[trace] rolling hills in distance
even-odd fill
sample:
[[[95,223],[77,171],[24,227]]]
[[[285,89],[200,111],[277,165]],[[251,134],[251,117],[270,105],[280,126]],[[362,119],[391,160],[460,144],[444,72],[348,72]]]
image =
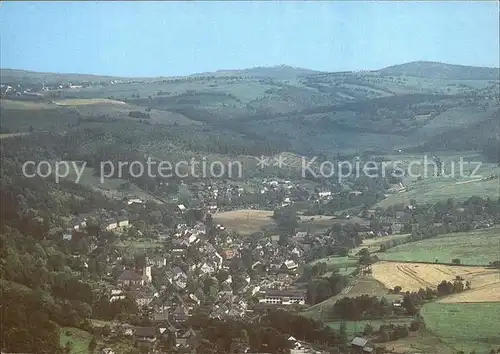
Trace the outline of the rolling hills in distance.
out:
[[[191,202],[195,199],[177,180],[176,190],[151,179],[111,178],[100,184],[96,171],[101,160],[141,160],[146,156],[168,161],[184,160],[202,156],[212,160],[236,159],[255,166],[255,157],[285,154],[289,162],[297,162],[282,170],[252,168],[250,178],[240,183],[258,194],[266,176],[293,178],[299,156],[319,156],[323,159],[350,159],[361,155],[362,159],[393,160],[419,159],[423,154],[439,156],[446,166],[461,157],[474,161],[485,161],[479,172],[484,176],[496,176],[496,179],[428,179],[411,181],[403,193],[390,191],[393,184],[351,180],[342,185],[333,182],[302,180],[298,184],[305,187],[325,185],[340,196],[325,206],[317,207],[315,201],[298,201],[300,227],[322,232],[337,222],[347,222],[346,211],[354,215],[364,208],[383,209],[407,204],[413,199],[419,203],[452,203],[475,196],[494,198],[498,196],[500,129],[499,69],[464,66],[430,62],[413,62],[375,70],[348,72],[323,72],[289,66],[261,67],[240,70],[224,70],[179,77],[133,78],[80,74],[42,73],[19,70],[1,69],[2,97],[0,103],[0,126],[2,167],[7,172],[1,176],[17,206],[31,210],[44,210],[48,202],[61,208],[55,218],[71,209],[64,205],[83,203],[116,207],[113,203],[123,203],[124,195],[162,203],[166,210],[184,200]],[[496,228],[461,233],[461,243],[444,236],[422,241],[433,252],[423,252],[419,244],[400,245],[380,256],[382,268],[374,267],[374,280],[362,278],[356,287],[351,287],[349,296],[371,294],[384,296],[403,279],[411,285],[425,267],[418,262],[432,262],[436,258],[446,263],[459,256],[463,262],[461,270],[471,264],[484,264],[469,252],[473,245],[489,252],[488,261],[497,259],[489,244],[498,232]],[[493,326],[488,323],[480,328],[469,329],[474,323],[466,319],[498,311],[498,302],[487,302],[470,306],[453,296],[450,303],[431,303],[424,308],[425,322],[439,341],[438,353],[449,353],[441,347],[476,349],[498,347],[499,341],[476,340],[478,335],[491,336]],[[271,215],[283,204],[267,204],[257,197],[250,202],[258,205],[257,210],[224,199],[217,220],[242,235],[278,231]],[[55,184],[49,179],[37,183],[18,177],[21,161],[42,159],[90,162],[79,184],[67,183]],[[479,276],[463,272],[473,278],[474,289],[460,296],[485,295]],[[331,269],[342,266],[334,262],[346,259],[345,271],[358,264],[357,258],[331,256]],[[90,342],[90,333],[65,330],[61,334],[62,341],[81,337]],[[455,265],[443,265],[430,274],[438,280],[456,273],[444,274]],[[405,343],[393,341],[389,345],[415,348],[414,343],[430,340],[412,337]],[[361,190],[363,195],[360,203],[336,203]],[[351,320],[352,334],[367,324]],[[449,321],[451,310],[458,314],[457,307],[462,313],[459,321]],[[6,215],[17,222],[16,208],[7,208]],[[157,214],[145,209],[140,218],[156,218]],[[386,262],[398,262],[401,271],[395,272]],[[334,296],[324,301],[329,306],[339,299]],[[317,315],[320,307],[310,307],[312,314]],[[466,322],[467,330],[455,331]],[[334,321],[328,324],[335,328],[341,324]],[[111,202],[94,191],[116,200]],[[381,237],[381,241],[392,239],[392,235]],[[411,322],[413,318],[404,317],[403,322]],[[370,323],[379,326],[388,321]],[[409,235],[394,235],[402,239]],[[360,245],[370,247],[369,241]]]
[[[72,110],[83,116],[107,116],[126,119],[131,110],[152,110],[152,121],[166,125],[182,123],[184,130],[192,130],[192,135],[198,135],[200,130],[242,139],[246,141],[271,142],[280,150],[305,155],[317,154],[377,152],[382,153],[397,149],[458,150],[483,149],[486,142],[498,139],[499,78],[497,68],[483,68],[428,62],[413,62],[372,71],[326,73],[287,66],[263,67],[241,70],[225,70],[176,78],[122,78],[74,74],[38,73],[20,70],[1,69],[1,76],[3,85],[46,86],[72,83],[79,88],[59,88],[42,93],[48,100],[56,102],[71,98],[76,105],[47,105],[43,108],[57,111]],[[23,111],[22,106],[3,102],[2,129],[8,132],[20,130],[15,126],[21,122],[8,118]],[[106,102],[88,101],[102,98],[113,99]]]

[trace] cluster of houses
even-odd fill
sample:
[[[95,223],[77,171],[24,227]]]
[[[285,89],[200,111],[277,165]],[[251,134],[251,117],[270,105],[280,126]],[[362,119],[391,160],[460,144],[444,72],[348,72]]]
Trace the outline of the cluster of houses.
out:
[[[166,232],[159,235],[159,239],[165,242],[165,246],[168,250],[168,254],[163,250],[148,256],[146,262],[146,266],[141,275],[129,269],[124,270],[118,281],[119,286],[146,286],[151,283],[150,278],[151,268],[156,268],[164,274],[164,286],[157,290],[161,293],[176,294],[178,299],[184,297],[189,298],[186,302],[194,302],[199,305],[198,298],[204,295],[188,291],[188,281],[193,278],[198,280],[208,277],[212,277],[220,271],[229,272],[234,259],[240,257],[243,249],[248,246],[225,230],[223,226],[217,224],[217,238],[214,243],[208,242],[206,225],[199,223],[190,227],[185,224],[178,224],[173,233]],[[244,280],[243,286],[238,290],[238,295],[232,295],[232,278],[230,274],[223,284],[223,287],[218,295],[220,301],[214,305],[219,317],[232,313],[242,316],[247,306],[245,295],[253,296],[257,295],[265,299],[272,295],[267,290],[275,292],[273,296],[277,296],[275,291],[280,291],[292,284],[296,277],[296,272],[301,261],[304,251],[298,243],[283,247],[278,246],[279,237],[272,236],[259,241],[252,251],[252,258],[254,262],[251,267],[259,277],[253,279],[243,271],[238,275]],[[282,301],[282,304],[294,303],[305,304],[305,294],[301,294],[303,299],[295,301],[295,299]],[[142,298],[135,300],[142,305],[148,299],[154,300],[151,292],[147,299]],[[182,300],[176,310],[180,308],[190,308],[183,305]],[[285,291],[282,297],[288,297]],[[260,301],[262,303],[272,303],[274,302]],[[167,307],[172,310],[172,305]]]
[[[19,84],[21,83],[0,84],[0,92],[1,96],[10,98],[14,97],[27,96],[38,97],[42,98],[46,95],[50,96],[54,93],[62,96],[65,90],[74,90],[92,87],[100,87],[119,84],[136,84],[140,83],[144,84],[148,82],[141,80],[130,80],[112,79],[114,80],[94,81],[62,82],[55,82],[51,83],[47,82],[43,83],[27,83]]]
[[[131,336],[140,341],[154,342],[163,336],[176,339],[176,346],[190,346],[199,338],[193,330],[186,326],[187,319],[202,310],[212,318],[224,319],[237,318],[252,318],[264,308],[305,306],[307,301],[306,290],[295,285],[298,271],[311,247],[320,245],[329,235],[312,235],[307,232],[297,232],[289,237],[285,246],[280,243],[280,235],[270,235],[251,240],[239,237],[220,224],[208,223],[207,215],[215,210],[213,201],[207,201],[204,208],[205,218],[201,221],[190,223],[177,223],[174,228],[159,227],[149,228],[147,237],[153,237],[152,230],[156,235],[156,241],[162,246],[141,250],[147,254],[141,267],[120,262],[128,250],[113,248],[107,251],[108,276],[115,275],[115,285],[107,287],[105,296],[112,302],[132,298],[143,313],[147,313],[156,325],[149,327],[123,326],[120,335]],[[130,222],[127,212],[115,213],[101,211],[81,216],[70,219],[68,231],[82,231],[90,225],[99,225],[100,229],[115,232],[126,229]],[[362,217],[353,217],[353,221],[363,224],[367,233],[374,232],[369,226],[369,214]],[[402,224],[411,212],[406,210],[402,213],[396,213],[391,227],[398,222]],[[131,198],[125,203],[132,208],[138,206],[145,208],[145,203],[137,198]],[[221,188],[210,187],[205,193],[208,200],[220,194]],[[235,268],[235,264],[243,263],[244,253],[251,253],[251,264]],[[182,204],[177,204],[177,212],[181,217],[190,209]],[[270,181],[267,185],[280,187],[288,184]],[[304,350],[299,344],[294,350],[298,353]],[[235,186],[228,186],[231,191],[240,192]],[[321,194],[321,198],[329,199],[330,194]],[[317,196],[326,191],[316,190]],[[367,237],[379,236],[378,232]]]
[[[125,265],[121,261],[126,250],[111,249],[107,254],[108,268],[108,275],[117,274],[115,285],[106,288],[106,295],[110,302],[131,298],[135,301],[139,309],[149,314],[156,326],[148,328],[125,328],[120,335],[131,335],[140,340],[155,341],[163,335],[175,335],[178,345],[185,345],[189,338],[196,338],[195,334],[184,330],[185,321],[203,306],[207,306],[207,292],[204,284],[210,279],[218,285],[210,290],[210,305],[207,309],[209,317],[221,319],[251,317],[264,306],[306,305],[306,291],[291,288],[297,277],[297,269],[302,263],[303,255],[307,250],[298,242],[292,242],[286,247],[278,246],[279,236],[262,237],[251,251],[253,262],[251,266],[252,274],[247,273],[246,269],[233,270],[233,263],[241,260],[242,255],[250,245],[220,225],[214,225],[215,231],[209,231],[203,221],[190,225],[180,223],[172,230],[165,230],[157,234],[162,247],[149,249],[141,267]],[[90,216],[81,216],[71,221],[72,229],[83,230],[90,220]],[[121,227],[119,218],[102,218],[101,229],[108,229],[111,224],[116,227]],[[304,237],[306,233],[297,233],[294,238]],[[224,279],[217,279],[221,273],[228,274]],[[209,237],[210,232],[216,234]]]
[[[202,207],[212,213],[242,208],[287,207],[298,201],[310,201],[314,203],[327,203],[339,192],[327,187],[315,187],[310,186],[306,187],[292,181],[284,179],[265,179],[252,183],[248,184],[246,188],[234,183],[223,180],[205,181],[192,183],[186,186],[191,194],[189,201],[189,205],[181,202],[178,206],[179,210],[184,211],[190,208],[197,208]],[[360,191],[353,191],[352,193],[357,195],[363,193]],[[174,201],[178,201],[178,197]]]
[[[125,324],[118,325],[111,330],[111,335],[119,337],[128,337],[133,338],[138,342],[153,344],[158,341],[170,341],[174,347],[191,348],[195,348],[202,338],[200,334],[189,327],[174,327],[167,319],[161,319],[156,321],[156,326],[141,327],[137,327]],[[121,354],[109,347],[107,347],[100,350],[100,354]]]
[[[95,225],[106,231],[124,231],[129,227],[130,223],[129,217],[125,211],[121,214],[111,213],[104,210],[93,212],[76,216],[70,219],[65,230],[61,232],[63,240],[71,241],[74,232],[83,231],[89,225]]]

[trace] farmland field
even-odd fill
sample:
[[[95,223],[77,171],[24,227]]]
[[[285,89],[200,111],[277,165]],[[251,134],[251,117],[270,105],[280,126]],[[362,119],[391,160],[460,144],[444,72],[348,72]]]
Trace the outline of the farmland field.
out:
[[[500,260],[499,242],[500,232],[500,228],[496,227],[495,228],[483,229],[467,232],[450,234],[410,243],[400,245],[377,254],[378,257],[383,260],[403,261],[426,262],[434,262],[451,263],[454,258],[460,259],[461,264],[470,265],[487,265],[491,262]]]
[[[375,252],[379,250],[380,246],[384,243],[388,241],[401,240],[407,239],[410,234],[395,234],[393,235],[383,236],[365,239],[363,241],[359,246],[354,248],[350,250],[350,254],[356,255],[361,249],[367,248],[370,253]]]
[[[424,305],[421,311],[427,329],[447,343],[456,350],[461,350],[467,353],[475,349],[477,354],[488,353],[493,348],[496,350],[500,345],[500,337],[497,319],[500,318],[500,302],[494,303],[472,304],[449,304],[434,302]]]
[[[15,100],[1,99],[0,102],[0,107],[4,108],[5,109],[17,109],[32,110],[47,109],[54,108],[54,105],[46,102],[27,101]]]
[[[421,288],[436,288],[439,283],[444,280],[451,281],[458,276],[471,282],[471,289],[476,290],[480,288],[498,283],[500,275],[500,270],[481,267],[451,266],[439,264],[404,263],[394,262],[386,262],[382,261],[372,265],[373,277],[391,289],[397,286],[401,286],[404,291],[417,291]],[[493,296],[492,301],[499,295],[491,294]]]
[[[265,228],[274,225],[274,221],[272,218],[274,211],[246,209],[238,210],[217,213],[214,217],[215,221],[223,225],[228,229],[236,231],[241,234],[246,235],[261,231]]]
[[[438,301],[444,303],[473,303],[496,302],[500,302],[500,273],[498,277],[498,282],[485,285],[478,287],[468,291],[456,294],[450,295]]]
[[[378,203],[376,206],[385,208],[397,204],[403,203],[406,205],[413,199],[420,203],[433,203],[451,198],[458,200],[465,200],[473,196],[490,197],[499,195],[499,181],[496,179],[485,181],[479,181],[457,184],[467,179],[458,180],[436,179],[428,178],[427,180],[419,181],[410,185],[410,189],[406,192],[404,192],[390,196]]]
[[[132,111],[136,111],[143,112],[145,108],[128,104],[124,102],[109,100],[107,101],[103,99],[102,101],[86,100],[80,100],[80,103],[75,105],[67,105],[77,112],[82,116],[95,117],[103,116],[111,118],[132,120],[136,120],[136,118],[131,118],[128,114]],[[162,124],[171,124],[188,125],[193,124],[198,125],[202,123],[189,119],[181,114],[162,110],[151,109],[147,112],[149,116],[149,121]],[[75,101],[78,103],[79,100],[73,100],[71,102]],[[67,104],[61,104],[63,107]]]
[[[21,132],[19,133],[0,133],[0,139],[3,139],[17,136],[21,136],[26,135],[31,133],[27,132]]]
[[[433,163],[432,155],[407,154],[383,156],[385,160],[395,163],[398,162],[397,166],[405,170],[412,163],[411,168],[412,176],[406,176],[407,191],[391,195],[376,205],[383,208],[400,203],[409,204],[410,199],[414,199],[420,203],[432,203],[452,198],[463,201],[473,195],[484,197],[490,197],[499,196],[499,179],[485,180],[480,179],[494,175],[499,175],[500,171],[497,165],[489,163],[481,163],[474,176],[465,176],[475,169],[476,163],[482,161],[483,157],[474,152],[464,152],[459,156],[454,153],[443,153],[439,155],[443,165],[444,177],[435,177],[435,167]],[[460,158],[463,162],[463,177],[460,171]],[[417,180],[416,175],[424,176],[421,180]]]

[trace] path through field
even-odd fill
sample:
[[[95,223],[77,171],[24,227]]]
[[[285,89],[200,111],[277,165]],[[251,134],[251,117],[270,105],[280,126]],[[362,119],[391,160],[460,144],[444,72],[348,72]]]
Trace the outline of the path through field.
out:
[[[346,295],[352,290],[356,283],[356,282],[355,278],[348,283],[348,284],[340,293],[341,296],[345,296]]]
[[[409,278],[413,280],[424,287],[433,287],[433,284],[424,280],[423,278],[419,276],[417,272],[413,270],[410,266],[406,265],[397,265],[396,268],[399,271]]]
[[[21,136],[29,134],[32,134],[29,132],[21,132],[19,133],[0,133],[0,139],[3,139],[17,136]]]
[[[306,312],[315,311],[319,311],[326,305],[332,302],[331,299],[336,298],[334,299],[346,297],[352,290],[353,288],[357,283],[356,279],[351,279],[345,288],[337,295],[331,298],[319,303],[312,306],[307,309]]]
[[[456,182],[455,185],[458,185],[470,183],[482,181],[482,178],[480,178],[478,179],[470,180],[466,181]]]
[[[110,104],[127,105],[127,103],[122,101],[102,98],[94,98],[90,99],[66,99],[55,101],[53,103],[59,106],[76,106],[83,105],[104,104],[102,103]]]
[[[347,297],[356,297],[364,295],[373,296],[380,298],[384,297],[389,301],[402,300],[402,294],[389,294],[389,290],[380,282],[371,276],[365,275],[360,275],[350,280],[346,287],[338,294],[322,302],[312,306],[305,310],[303,314],[310,317],[317,317],[322,311],[330,308],[340,299]]]

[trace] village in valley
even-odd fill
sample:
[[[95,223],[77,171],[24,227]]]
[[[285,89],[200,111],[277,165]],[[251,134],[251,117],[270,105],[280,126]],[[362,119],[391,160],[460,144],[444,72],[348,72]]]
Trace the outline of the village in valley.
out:
[[[119,354],[128,353],[213,353],[224,348],[233,354],[251,352],[304,354],[318,353],[354,353],[405,353],[418,347],[419,353],[456,354],[426,329],[428,324],[440,330],[444,308],[477,301],[479,307],[466,314],[490,312],[489,304],[500,302],[498,276],[499,258],[493,251],[500,221],[500,201],[492,197],[498,182],[498,163],[482,163],[479,179],[471,171],[461,176],[441,176],[458,160],[454,152],[440,152],[429,155],[396,149],[387,155],[371,152],[331,155],[334,163],[374,163],[384,173],[375,177],[334,174],[323,176],[298,175],[301,155],[286,152],[265,157],[269,161],[287,161],[291,165],[259,168],[257,156],[241,156],[246,174],[240,177],[200,178],[193,176],[165,178],[118,176],[103,177],[95,161],[122,156],[119,145],[111,145],[85,156],[95,163],[84,168],[78,184],[71,173],[58,184],[51,181],[23,179],[23,188],[8,180],[13,191],[11,225],[41,239],[33,247],[42,249],[40,263],[27,263],[34,269],[45,263],[54,283],[50,289],[63,304],[52,311],[63,317],[59,340],[66,353]],[[68,156],[66,150],[86,144],[80,124],[91,124],[106,117],[87,117],[76,111],[62,111],[62,116],[75,115],[75,126],[53,134],[44,130],[5,134],[2,147],[8,154],[10,174],[19,173],[17,151],[39,152],[37,139]],[[13,112],[66,102],[68,108],[119,104],[105,99],[91,102],[66,99],[53,102],[54,88],[14,91],[10,85],[2,102]],[[14,256],[26,238],[18,237],[6,271],[14,290],[26,273],[36,280],[36,273],[20,271]],[[409,177],[410,168],[417,161],[422,171],[430,167],[430,177]],[[138,124],[146,138],[160,128],[157,123],[152,131],[142,119]],[[406,175],[396,176],[389,162],[399,160]],[[477,342],[465,341],[453,348],[476,348]],[[122,119],[137,119],[129,115],[109,120],[112,125]],[[473,161],[478,153],[469,150],[464,156]],[[496,342],[481,344],[481,348],[495,349]],[[95,133],[97,143],[101,138],[115,132]],[[40,101],[42,93],[48,94],[50,103]],[[143,159],[131,151],[125,158]],[[56,90],[80,90],[73,85]],[[81,161],[81,152],[74,152],[75,160]],[[25,198],[23,192],[32,189],[36,191]],[[480,256],[466,252],[472,246]],[[328,159],[324,155],[315,166]],[[142,81],[130,84],[150,85]],[[32,209],[29,203],[39,203]]]
[[[111,2],[46,5],[10,1],[1,6],[2,60],[0,71],[0,353],[83,354],[500,354],[500,279],[500,94],[499,67],[486,67],[489,52],[499,46],[490,29],[497,29],[497,10],[483,3],[483,16],[467,5],[418,4],[430,19],[443,11],[443,21],[423,21],[413,6],[393,6],[394,16],[387,16],[387,3],[378,20],[389,28],[372,25],[378,5],[359,2],[351,12],[342,2],[323,2],[311,13],[296,2],[283,16],[240,1],[229,16],[214,2],[184,7],[174,2],[144,4]],[[331,19],[326,8],[351,18],[332,22],[335,38],[324,27]],[[469,63],[465,65],[419,60],[422,52],[432,60]],[[298,62],[310,63],[322,69],[296,67]],[[299,28],[295,34],[280,35],[280,30]],[[455,24],[449,14],[465,11]],[[304,35],[318,24],[314,35]]]
[[[78,215],[69,221],[68,228],[60,234],[65,243],[84,237],[88,245],[88,255],[75,253],[88,269],[98,267],[95,259],[103,259],[105,270],[104,281],[99,295],[111,303],[132,298],[139,310],[151,319],[151,325],[146,327],[132,326],[126,323],[114,323],[110,331],[115,335],[131,336],[140,341],[154,342],[161,336],[176,339],[177,346],[189,346],[188,338],[197,337],[193,330],[184,326],[187,319],[203,311],[212,318],[224,319],[233,318],[251,318],[263,313],[270,308],[292,308],[297,312],[307,308],[307,281],[301,280],[300,269],[308,262],[310,249],[327,244],[328,233],[303,230],[293,226],[283,234],[272,234],[273,229],[244,236],[217,221],[220,213],[242,213],[244,218],[250,219],[254,209],[227,211],[220,211],[216,201],[221,198],[240,197],[244,189],[224,183],[205,185],[206,193],[200,193],[202,207],[191,208],[181,204],[171,204],[176,220],[167,226],[161,222],[145,224],[138,216],[142,213],[158,213],[158,206],[133,197],[123,199],[124,209],[117,213],[111,213],[104,210]],[[279,209],[289,207],[297,198],[314,203],[328,203],[333,193],[325,188],[310,191],[302,190],[287,180],[265,180],[257,194],[282,192],[283,196],[275,207]],[[379,229],[371,229],[369,215],[375,210],[368,210],[366,218],[354,216],[360,233],[369,237],[386,236],[390,233],[399,233],[403,220],[395,219]],[[337,217],[345,223],[350,219],[349,214]],[[268,222],[273,221],[273,211],[268,211]],[[297,348],[303,346],[297,340]],[[404,212],[397,215],[404,218]],[[328,220],[334,217],[323,216]]]
[[[414,219],[418,206],[411,204],[385,210],[381,208],[373,209],[353,208],[351,212],[333,213],[329,215],[307,215],[294,209],[295,202],[314,207],[329,204],[338,192],[334,187],[301,187],[300,182],[278,179],[263,179],[253,194],[228,181],[197,182],[187,186],[194,194],[181,205],[177,196],[169,203],[159,204],[130,195],[118,201],[123,207],[118,211],[98,210],[78,215],[68,221],[68,228],[51,230],[76,250],[73,254],[91,274],[102,274],[100,289],[95,290],[101,302],[108,302],[107,309],[112,312],[119,306],[136,308],[144,325],[132,325],[130,318],[122,313],[120,321],[111,313],[112,322],[94,322],[107,328],[106,333],[113,338],[128,338],[138,343],[147,343],[153,349],[157,343],[166,341],[178,349],[192,350],[200,339],[187,320],[201,315],[220,320],[236,319],[250,321],[265,315],[267,311],[279,309],[305,315],[331,296],[346,297],[358,282],[379,282],[372,277],[372,264],[379,262],[377,253],[406,242],[419,225]],[[333,290],[319,299],[312,294],[323,290],[311,290],[311,280],[340,275],[344,279],[339,291]],[[395,314],[404,315],[402,287],[397,291],[388,291],[386,295]],[[353,332],[351,346],[358,346],[367,353],[376,347],[359,333]],[[291,353],[315,353],[310,344],[290,336],[293,347]],[[493,228],[496,219],[487,217],[473,222],[472,229]],[[326,264],[339,258],[348,263],[344,269]],[[388,190],[393,193],[403,192],[406,188],[400,181]],[[354,198],[362,196],[362,191],[343,193]],[[230,207],[230,203],[237,200],[247,208]],[[444,224],[437,219],[432,226],[440,230]],[[110,347],[104,347],[102,353],[117,353]],[[315,312],[321,314],[321,320],[325,320],[324,309]],[[255,230],[248,228],[253,222]]]

